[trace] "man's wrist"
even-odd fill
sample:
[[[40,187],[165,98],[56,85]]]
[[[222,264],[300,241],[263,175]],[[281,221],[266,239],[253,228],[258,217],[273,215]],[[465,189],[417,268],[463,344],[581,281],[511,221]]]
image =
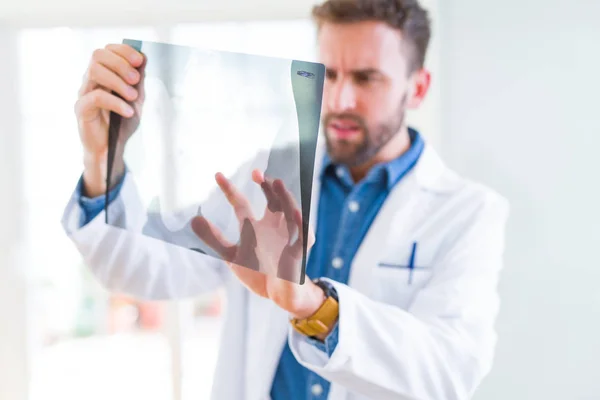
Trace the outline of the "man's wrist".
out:
[[[84,157],[84,170],[82,175],[83,179],[83,183],[82,187],[84,196],[91,198],[97,197],[103,195],[106,191],[106,158],[86,154]],[[123,158],[120,156],[115,158],[113,166],[112,180],[110,189],[114,188],[120,180],[125,172],[125,167]]]
[[[293,318],[300,319],[305,319],[315,314],[322,305],[326,299],[326,296],[322,288],[321,288],[313,282],[308,279],[306,283],[307,287],[306,296],[304,296],[304,300],[300,303],[298,309],[293,311],[291,314]]]
[[[335,289],[327,282],[317,280],[315,281],[310,281],[309,285],[314,285],[309,289],[314,291],[312,297],[314,300],[313,306],[305,308],[306,312],[298,312],[292,313],[293,319],[290,321],[296,330],[305,335],[321,341],[324,341],[337,324],[339,317],[339,312],[338,297]]]

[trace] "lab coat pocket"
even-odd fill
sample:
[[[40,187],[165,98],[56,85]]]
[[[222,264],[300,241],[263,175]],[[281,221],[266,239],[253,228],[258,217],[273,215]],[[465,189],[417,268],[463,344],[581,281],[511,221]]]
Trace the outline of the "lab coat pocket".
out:
[[[382,258],[375,269],[375,291],[374,296],[384,302],[406,308],[408,307],[419,290],[426,285],[430,278],[432,273],[431,266],[425,252],[423,252],[415,243],[401,251],[397,251]]]

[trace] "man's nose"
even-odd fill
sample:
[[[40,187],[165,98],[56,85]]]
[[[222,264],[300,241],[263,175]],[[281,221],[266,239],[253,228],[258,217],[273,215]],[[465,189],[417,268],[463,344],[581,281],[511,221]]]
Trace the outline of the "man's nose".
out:
[[[356,109],[356,94],[353,86],[351,82],[341,81],[331,84],[329,96],[329,104],[330,111],[338,113]]]

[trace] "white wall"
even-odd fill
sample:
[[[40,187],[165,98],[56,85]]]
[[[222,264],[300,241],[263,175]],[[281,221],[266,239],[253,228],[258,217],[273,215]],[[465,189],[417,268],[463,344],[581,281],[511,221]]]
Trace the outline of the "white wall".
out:
[[[511,0],[494,2],[477,0],[455,0],[441,3],[442,28],[443,114],[442,152],[449,164],[464,174],[493,186],[511,200],[512,213],[508,228],[507,261],[501,280],[502,309],[498,324],[499,342],[495,368],[476,396],[476,400],[536,399],[553,400],[592,400],[600,397],[599,361],[600,357],[600,262],[596,251],[600,248],[600,160],[600,118],[598,97],[600,93],[600,25],[597,20],[600,10],[599,1]]]
[[[23,243],[24,206],[22,196],[20,152],[21,148],[20,144],[19,125],[18,93],[16,85],[16,54],[12,32],[0,26],[0,52],[3,56],[0,66],[0,240],[0,400],[25,400],[27,393],[29,339],[27,327],[28,309]]]
[[[219,1],[203,0],[130,0],[126,1],[116,0],[93,1],[89,0],[22,0],[18,1],[2,0],[0,4],[0,20],[8,24],[19,26],[58,26],[125,25],[130,26],[135,24],[156,25],[178,22],[196,22],[226,20],[244,20],[287,19],[304,18],[317,1],[307,0],[284,1],[278,0],[223,0]]]
[[[428,10],[432,23],[432,34],[426,59],[426,68],[430,71],[432,78],[430,89],[424,101],[417,110],[411,110],[407,115],[407,121],[411,126],[416,128],[434,148],[439,149],[441,146],[441,136],[440,115],[442,79],[441,66],[441,24],[439,12],[439,6],[440,0],[421,0],[422,6]]]

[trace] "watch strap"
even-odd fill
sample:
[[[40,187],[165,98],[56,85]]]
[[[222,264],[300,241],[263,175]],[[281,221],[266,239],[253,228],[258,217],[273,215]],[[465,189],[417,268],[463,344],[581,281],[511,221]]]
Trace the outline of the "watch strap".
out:
[[[325,294],[326,298],[318,310],[312,315],[307,318],[301,319],[293,319],[290,321],[293,327],[300,333],[310,337],[326,333],[333,327],[339,316],[339,305],[337,295],[334,286],[327,282],[318,279],[313,282],[322,288]]]

